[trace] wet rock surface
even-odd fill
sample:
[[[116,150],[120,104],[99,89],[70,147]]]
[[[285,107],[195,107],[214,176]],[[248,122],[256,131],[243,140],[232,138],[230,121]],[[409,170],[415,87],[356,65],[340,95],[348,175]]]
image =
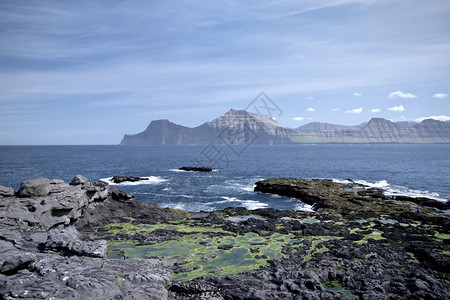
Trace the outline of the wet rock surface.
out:
[[[213,171],[213,169],[209,167],[182,167],[180,168],[179,169],[179,170],[186,171],[203,172],[209,172]]]
[[[282,178],[271,178],[256,182],[254,190],[257,192],[268,193],[297,198],[308,204],[313,205],[314,210],[323,209],[338,212],[346,212],[365,211],[395,213],[413,211],[423,209],[424,211],[426,206],[445,210],[450,209],[450,202],[443,202],[426,198],[415,198],[402,195],[392,196],[386,196],[383,190],[378,188],[372,188],[356,183],[351,180],[347,183],[340,183],[329,180],[322,180],[316,179],[310,180],[295,178]],[[400,206],[398,202],[407,202]]]
[[[416,202],[402,199],[406,204],[395,204],[399,200],[386,197],[381,190],[356,186],[346,187],[324,180],[306,182],[295,179],[279,179],[271,191],[292,197],[294,193],[321,211],[308,212],[268,209],[247,210],[241,207],[206,213],[192,213],[159,207],[154,204],[139,202],[131,195],[98,181],[91,182],[78,175],[70,184],[57,180],[40,179],[24,183],[20,192],[11,193],[9,189],[1,188],[0,217],[0,298],[7,299],[283,299],[339,299],[348,298],[371,299],[450,299],[450,223],[449,218],[423,206]],[[269,191],[269,185],[256,184],[265,188],[264,192]]]
[[[111,180],[115,183],[118,184],[124,182],[135,182],[143,180],[148,180],[148,179],[144,177],[127,176],[123,176],[115,175],[117,176],[113,176]]]

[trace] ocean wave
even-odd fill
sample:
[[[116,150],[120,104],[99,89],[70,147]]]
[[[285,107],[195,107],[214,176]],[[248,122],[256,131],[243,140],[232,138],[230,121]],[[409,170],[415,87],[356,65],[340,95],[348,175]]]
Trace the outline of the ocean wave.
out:
[[[423,197],[428,198],[442,202],[446,202],[449,200],[440,197],[439,193],[434,192],[426,190],[420,190],[408,188],[403,186],[390,184],[387,180],[382,180],[374,182],[370,182],[365,180],[354,180],[353,182],[357,184],[370,188],[380,188],[384,190],[384,195],[389,196],[406,196],[414,198],[419,198]],[[352,183],[351,181],[347,180],[336,179],[332,179],[334,182],[347,184]]]
[[[253,200],[243,200],[233,197],[222,196],[221,198],[225,200],[223,201],[217,201],[212,203],[216,204],[219,203],[236,202],[241,204],[246,208],[250,210],[256,210],[254,209],[264,208],[268,206],[268,204]]]
[[[126,181],[119,183],[114,183],[112,179],[112,177],[98,179],[105,182],[106,182],[110,185],[119,185],[124,186],[126,185],[131,186],[136,185],[155,184],[159,184],[167,181],[169,180],[156,176],[150,176],[146,177],[141,177],[141,178],[146,180],[135,181],[135,182]]]
[[[303,203],[299,203],[295,205],[294,210],[302,211],[313,212],[314,212],[313,207],[314,206],[307,204]]]

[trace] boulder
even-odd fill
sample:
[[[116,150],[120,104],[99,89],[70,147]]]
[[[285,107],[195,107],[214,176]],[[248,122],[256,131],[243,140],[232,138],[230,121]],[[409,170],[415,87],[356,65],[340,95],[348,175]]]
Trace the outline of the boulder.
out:
[[[87,240],[83,238],[82,234],[78,232],[74,226],[64,227],[60,226],[60,227],[52,229],[49,233],[48,238],[45,244],[45,249],[47,249],[59,251],[63,251],[63,253],[68,254],[93,257],[106,258],[107,248],[107,244],[105,240]]]
[[[83,185],[81,189],[85,190],[86,194],[91,202],[94,201],[104,200],[107,199],[109,191],[109,184],[103,181],[91,181],[93,182],[88,182]]]
[[[3,197],[10,197],[15,195],[15,192],[13,188],[7,187],[0,185],[0,198]]]
[[[88,181],[89,180],[85,177],[81,175],[76,175],[72,180],[70,184],[71,185],[83,185],[87,183]]]
[[[38,178],[36,179],[32,179],[23,181],[19,190],[18,193],[20,197],[26,197],[45,196],[49,194],[51,190],[50,184],[50,180],[46,178]]]

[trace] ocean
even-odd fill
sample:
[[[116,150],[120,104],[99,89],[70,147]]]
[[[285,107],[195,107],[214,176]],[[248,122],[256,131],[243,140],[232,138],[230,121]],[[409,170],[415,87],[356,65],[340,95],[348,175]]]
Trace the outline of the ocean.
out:
[[[240,147],[209,144],[211,145],[152,146],[0,146],[0,185],[12,187],[17,190],[23,180],[41,177],[64,180],[69,183],[75,175],[80,174],[91,180],[102,180],[109,181],[113,175],[146,177],[148,180],[133,183],[129,182],[116,185],[121,190],[134,194],[137,200],[145,202],[154,202],[161,206],[193,211],[209,211],[234,206],[242,206],[248,209],[267,208],[310,210],[310,206],[304,204],[298,199],[262,194],[253,192],[254,182],[271,177],[289,177],[331,179],[339,181],[350,179],[372,186],[382,187],[390,194],[402,194],[419,197],[428,197],[443,201],[450,199],[450,145],[429,144],[425,145],[394,144],[374,145],[333,144],[315,145],[255,145],[251,144]],[[207,173],[178,171],[181,166],[211,166],[218,169]]]

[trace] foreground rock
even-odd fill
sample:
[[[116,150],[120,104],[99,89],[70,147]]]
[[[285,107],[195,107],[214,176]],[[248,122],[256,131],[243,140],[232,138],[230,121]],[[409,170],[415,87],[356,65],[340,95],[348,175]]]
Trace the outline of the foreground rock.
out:
[[[209,167],[180,167],[182,168],[179,168],[179,170],[186,171],[205,172],[209,172],[213,171],[213,169]]]
[[[98,214],[97,219],[108,218],[112,220],[120,220],[126,215],[153,216],[153,221],[182,218],[174,212],[158,208],[154,205],[147,205],[134,200],[132,196],[116,189],[110,189],[107,183],[99,181],[89,182],[83,176],[76,176],[70,185],[60,180],[51,180],[42,178],[24,181],[16,194],[8,188],[1,187],[2,197],[0,204],[0,294],[2,299],[129,299],[167,299],[170,280],[170,270],[161,260],[137,259],[128,259],[124,261],[106,259],[107,243],[101,239],[92,239],[77,230],[74,224],[85,218],[89,219],[89,214],[96,206],[100,211],[105,207],[117,208],[121,213],[108,211],[103,214]]]
[[[323,180],[305,181],[298,179],[281,179],[256,185],[267,188],[276,183],[277,191],[301,193],[301,197],[322,211],[316,213],[270,209],[248,211],[244,208],[229,208],[219,211],[195,214],[164,208],[134,200],[133,196],[101,182],[90,182],[82,176],[76,176],[69,185],[59,180],[37,179],[24,182],[17,193],[4,188],[0,204],[0,294],[3,299],[289,299],[336,299],[349,298],[372,299],[450,299],[450,243],[450,219],[416,203],[398,204],[398,200],[384,197],[383,192],[354,185],[347,187]]]

